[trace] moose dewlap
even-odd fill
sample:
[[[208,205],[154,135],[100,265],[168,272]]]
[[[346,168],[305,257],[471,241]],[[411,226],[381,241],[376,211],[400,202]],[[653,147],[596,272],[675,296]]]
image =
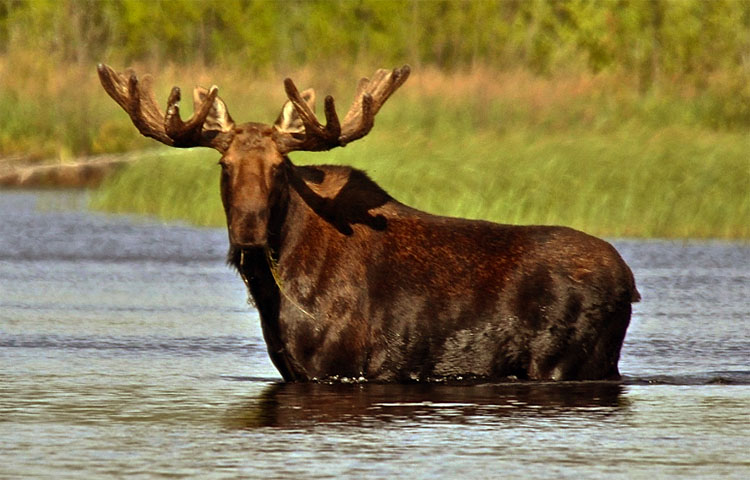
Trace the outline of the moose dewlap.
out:
[[[117,73],[106,65],[98,65],[100,80],[107,93],[126,111],[141,134],[175,147],[208,146],[221,152],[221,196],[226,215],[230,246],[229,261],[242,276],[258,309],[270,357],[286,381],[300,381],[354,378],[386,382],[452,379],[498,380],[505,378],[570,380],[619,378],[618,359],[631,314],[631,303],[639,299],[631,271],[609,243],[570,228],[550,226],[514,226],[432,215],[401,204],[360,171],[343,166],[295,166],[287,155],[294,151],[325,151],[367,135],[380,108],[409,76],[409,66],[390,71],[378,70],[372,78],[359,81],[354,102],[341,122],[329,95],[324,101],[325,126],[314,115],[314,91],[299,92],[290,78],[283,82],[289,99],[274,125],[234,122],[216,87],[194,89],[194,114],[184,122],[179,113],[180,90],[175,86],[169,97],[165,114],[157,105],[147,76],[139,81],[134,72]]]

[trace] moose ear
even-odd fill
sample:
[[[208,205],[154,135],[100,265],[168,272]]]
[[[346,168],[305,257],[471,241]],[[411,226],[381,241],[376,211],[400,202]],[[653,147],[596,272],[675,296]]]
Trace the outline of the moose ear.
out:
[[[235,124],[229,113],[225,104],[221,98],[217,95],[203,125],[203,130],[226,132],[233,130]],[[194,111],[198,110],[210,91],[202,87],[196,87],[193,92]]]
[[[287,101],[284,105],[280,114],[276,120],[274,127],[280,132],[292,134],[301,134],[305,132],[304,125],[296,109],[291,101]],[[300,93],[301,97],[314,113],[315,110],[315,93],[313,89],[308,89]]]

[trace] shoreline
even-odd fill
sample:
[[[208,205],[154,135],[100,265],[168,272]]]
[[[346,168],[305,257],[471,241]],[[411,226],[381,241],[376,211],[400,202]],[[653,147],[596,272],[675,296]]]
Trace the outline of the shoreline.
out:
[[[117,172],[124,166],[142,157],[142,152],[132,152],[116,154],[105,154],[83,157],[71,162],[63,162],[51,160],[41,161],[35,161],[15,157],[8,159],[0,159],[0,187],[20,189],[59,188],[92,188],[97,187],[110,175]]]

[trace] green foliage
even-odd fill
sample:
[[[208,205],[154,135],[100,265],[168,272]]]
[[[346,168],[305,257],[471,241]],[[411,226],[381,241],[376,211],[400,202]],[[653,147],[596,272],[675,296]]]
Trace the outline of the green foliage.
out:
[[[645,87],[678,76],[697,81],[717,72],[748,75],[747,51],[750,45],[750,2],[742,0],[526,0],[305,0],[277,1],[257,0],[151,0],[3,0],[0,4],[0,47],[4,54],[17,49],[55,55],[65,61],[89,62],[104,59],[126,63],[143,60],[217,65],[232,63],[255,69],[296,68],[303,65],[339,62],[350,64],[364,59],[390,63],[432,64],[440,68],[454,69],[479,64],[500,67],[526,67],[542,73],[581,67],[582,62],[590,70],[620,69],[637,71]]]
[[[378,115],[376,131],[358,143],[325,156],[301,154],[299,160],[350,163],[370,171],[395,197],[437,213],[472,216],[516,223],[565,223],[606,235],[748,238],[750,173],[746,155],[750,148],[750,3],[746,0],[203,0],[0,0],[0,156],[67,158],[87,154],[147,148],[154,144],[136,134],[127,116],[100,90],[94,65],[101,60],[119,69],[132,65],[155,76],[156,97],[162,106],[171,85],[218,84],[235,120],[271,122],[284,100],[280,79],[292,75],[301,87],[313,86],[322,94],[332,93],[343,111],[357,77],[384,66],[413,65],[412,78]],[[127,170],[96,194],[98,204],[109,210],[143,212],[213,225],[223,223],[210,152],[164,152]]]
[[[216,152],[201,149],[191,150],[174,150],[165,148],[145,153],[137,165],[126,168],[122,173],[107,180],[106,186],[93,194],[91,202],[92,207],[118,213],[136,213],[154,216],[167,220],[186,220],[198,225],[218,226],[224,224],[224,216],[219,195],[219,170]]]
[[[633,126],[610,133],[578,131],[576,135],[540,136],[531,130],[495,135],[437,125],[429,129],[412,127],[420,121],[401,110],[401,126],[372,133],[364,140],[330,152],[301,152],[291,155],[296,163],[339,163],[363,168],[394,197],[407,204],[438,214],[487,219],[510,224],[562,224],[607,237],[709,238],[750,239],[750,198],[747,194],[750,184],[747,157],[750,142],[745,134],[719,133],[708,135],[690,128],[654,131]],[[109,211],[145,213],[172,220],[180,219],[201,225],[224,226],[224,217],[220,202],[215,152],[196,149],[187,152],[168,150],[157,156],[151,155],[112,178],[92,196],[95,207]],[[444,112],[450,117],[461,112]]]
[[[408,89],[395,95],[379,113],[374,130],[362,140],[329,152],[296,152],[290,156],[298,164],[330,163],[351,165],[365,170],[399,201],[436,214],[480,218],[515,224],[563,224],[604,236],[750,239],[750,165],[748,161],[750,138],[745,132],[712,131],[692,118],[699,107],[655,96],[637,102],[617,95],[602,98],[600,90],[611,90],[607,85],[536,81],[524,75],[500,77],[501,90],[489,90],[486,97],[475,96],[476,86],[488,83],[486,77],[475,74],[470,77],[418,77],[411,79],[425,87],[426,92],[410,95]],[[218,190],[217,152],[198,149],[187,152],[165,150],[160,158],[137,163],[109,181],[95,196],[97,206],[106,210],[141,212],[216,226],[224,223]]]

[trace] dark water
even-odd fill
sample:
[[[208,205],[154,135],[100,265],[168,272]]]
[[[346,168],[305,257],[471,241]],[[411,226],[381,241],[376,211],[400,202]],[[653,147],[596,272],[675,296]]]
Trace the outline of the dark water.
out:
[[[750,478],[750,246],[724,243],[615,242],[635,273],[644,300],[636,306],[620,367],[626,378],[622,384],[602,383],[479,385],[475,386],[283,385],[267,357],[255,311],[247,304],[243,284],[224,264],[225,231],[191,228],[84,212],[81,194],[2,192],[0,196],[0,478],[156,478],[160,477],[237,478],[405,477],[410,478]]]

